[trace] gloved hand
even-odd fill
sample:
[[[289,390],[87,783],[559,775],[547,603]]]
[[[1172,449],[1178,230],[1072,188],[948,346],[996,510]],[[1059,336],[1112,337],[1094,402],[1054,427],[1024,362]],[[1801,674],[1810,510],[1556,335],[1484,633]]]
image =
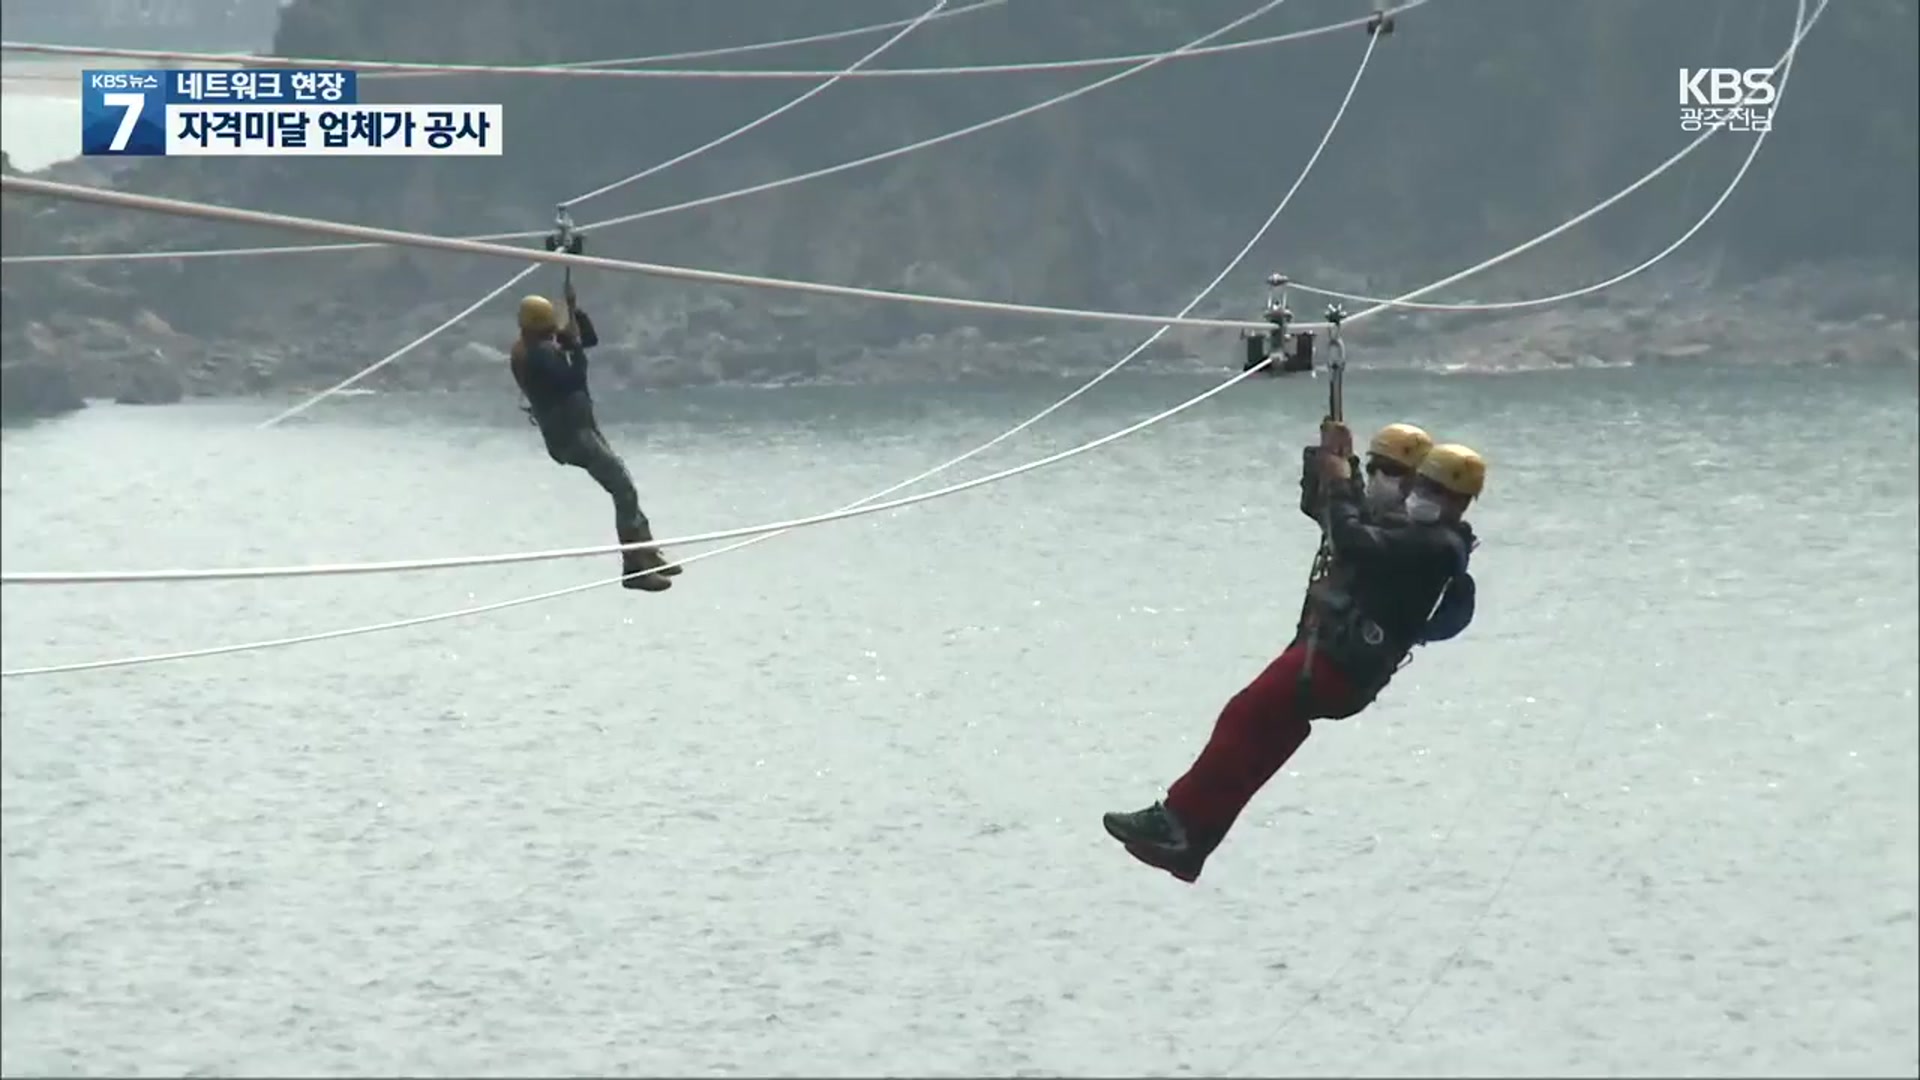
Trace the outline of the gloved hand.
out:
[[[1328,419],[1323,421],[1320,430],[1320,447],[1334,456],[1343,460],[1351,456],[1353,452],[1352,433],[1343,422]]]
[[[1352,475],[1349,459],[1334,452],[1323,450],[1319,454],[1318,471],[1323,482],[1331,484],[1343,483],[1349,479]]]

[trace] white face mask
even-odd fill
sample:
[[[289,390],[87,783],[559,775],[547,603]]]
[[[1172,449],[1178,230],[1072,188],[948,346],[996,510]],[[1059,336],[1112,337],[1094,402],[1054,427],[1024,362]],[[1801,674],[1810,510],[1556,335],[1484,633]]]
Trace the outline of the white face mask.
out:
[[[1415,523],[1433,523],[1440,520],[1446,509],[1444,504],[1420,492],[1415,492],[1408,496],[1405,503],[1405,508],[1408,518]]]
[[[1381,474],[1375,474],[1368,477],[1365,489],[1365,497],[1369,506],[1377,511],[1398,508],[1403,498],[1403,493],[1399,479]]]

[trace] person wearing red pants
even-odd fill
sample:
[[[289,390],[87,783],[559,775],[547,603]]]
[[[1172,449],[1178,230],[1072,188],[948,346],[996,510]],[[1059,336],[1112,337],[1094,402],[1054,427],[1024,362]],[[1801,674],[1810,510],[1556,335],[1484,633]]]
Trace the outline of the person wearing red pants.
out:
[[[1351,435],[1341,424],[1323,425],[1321,446],[1313,464],[1326,505],[1333,569],[1309,589],[1306,614],[1292,643],[1222,709],[1208,743],[1186,773],[1171,785],[1164,800],[1140,811],[1105,814],[1104,828],[1137,859],[1192,884],[1247,804],[1309,737],[1314,719],[1346,719],[1370,705],[1415,645],[1437,638],[1428,631],[1454,582],[1465,577],[1468,556],[1478,541],[1462,515],[1484,487],[1486,465],[1478,453],[1458,444],[1434,446],[1422,456],[1409,479],[1403,512],[1367,512],[1365,496],[1351,477]]]

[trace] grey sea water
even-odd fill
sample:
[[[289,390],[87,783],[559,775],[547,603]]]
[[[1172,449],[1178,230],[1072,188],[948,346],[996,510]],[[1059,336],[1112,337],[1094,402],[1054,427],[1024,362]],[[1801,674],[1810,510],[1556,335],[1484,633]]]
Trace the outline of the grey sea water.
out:
[[[1152,801],[1198,750],[1217,710],[1288,638],[1315,532],[1292,508],[1298,445],[1313,435],[1321,384],[1262,381],[1076,462],[919,507],[802,531],[697,565],[660,597],[613,589],[393,634],[121,671],[7,680],[4,685],[4,1069],[9,1074],[1582,1074],[1913,1075],[1920,1062],[1917,470],[1915,372],[1709,365],[1488,375],[1354,373],[1348,396],[1356,427],[1405,418],[1485,449],[1493,470],[1479,525],[1480,618],[1460,640],[1424,651],[1371,711],[1318,730],[1191,889],[1133,863],[1101,833],[1098,814]],[[349,397],[274,432],[246,431],[281,402],[103,409],[4,433],[4,563],[12,570],[284,563],[476,553],[604,542],[611,512],[585,475],[551,466],[503,393],[497,400]],[[976,388],[688,391],[603,402],[604,418],[666,536],[822,511],[876,490],[994,435],[1068,389],[1040,382]],[[297,634],[457,607],[609,576],[612,558],[385,577],[3,591],[6,668]],[[1206,378],[1125,378],[957,472],[968,477],[1102,434],[1204,388]]]

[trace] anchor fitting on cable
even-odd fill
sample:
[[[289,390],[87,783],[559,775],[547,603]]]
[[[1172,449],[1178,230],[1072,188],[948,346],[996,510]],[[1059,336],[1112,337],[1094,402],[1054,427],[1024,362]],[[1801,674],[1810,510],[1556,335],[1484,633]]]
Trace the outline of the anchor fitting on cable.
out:
[[[1273,376],[1313,371],[1315,335],[1311,330],[1290,331],[1294,315],[1286,300],[1286,289],[1291,279],[1277,272],[1267,275],[1270,292],[1262,318],[1273,325],[1271,331],[1243,331],[1243,373],[1266,363],[1266,373]]]
[[[1395,19],[1383,10],[1375,10],[1367,22],[1365,28],[1368,36],[1391,35],[1395,27]]]
[[[1328,305],[1324,314],[1325,321],[1335,328],[1339,327],[1347,316],[1346,309],[1336,300]]]
[[[584,253],[586,235],[576,231],[567,204],[562,203],[557,207],[555,215],[555,230],[544,238],[545,249],[550,252],[559,251],[577,255]]]

